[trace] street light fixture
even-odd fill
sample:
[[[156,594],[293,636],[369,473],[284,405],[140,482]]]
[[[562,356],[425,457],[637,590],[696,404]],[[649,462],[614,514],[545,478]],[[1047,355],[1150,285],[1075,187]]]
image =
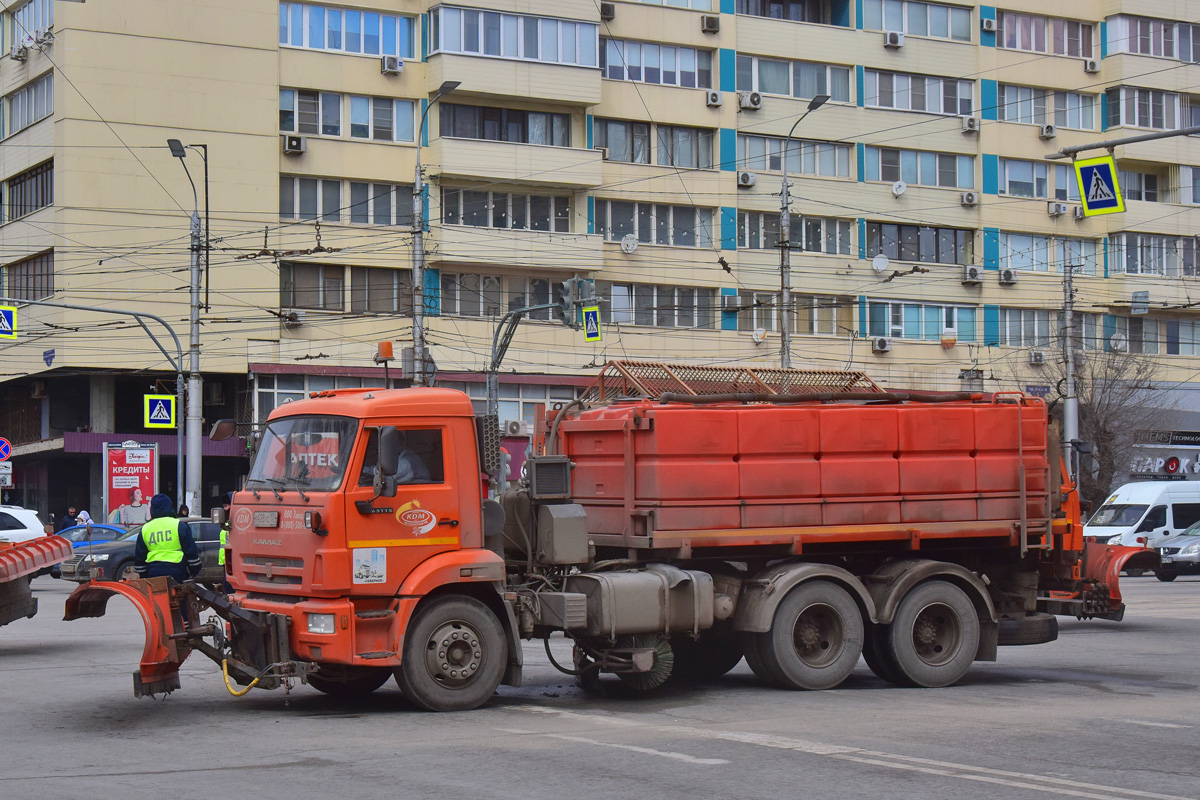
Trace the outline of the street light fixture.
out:
[[[412,385],[425,387],[429,382],[426,359],[426,344],[424,324],[424,282],[425,254],[423,238],[424,230],[424,191],[422,161],[422,149],[428,114],[438,100],[454,91],[462,84],[458,81],[444,81],[422,113],[420,123],[417,129],[417,153],[413,194],[413,266],[412,285],[413,307],[413,366]]]
[[[797,127],[809,114],[823,106],[831,97],[827,94],[819,94],[810,100],[805,111],[793,124],[785,140],[782,167],[783,172],[781,195],[780,232],[781,295],[778,311],[781,335],[780,355],[782,368],[791,369],[790,344],[790,319],[789,315],[791,306],[790,275],[790,203],[788,179],[788,161],[793,135]]]

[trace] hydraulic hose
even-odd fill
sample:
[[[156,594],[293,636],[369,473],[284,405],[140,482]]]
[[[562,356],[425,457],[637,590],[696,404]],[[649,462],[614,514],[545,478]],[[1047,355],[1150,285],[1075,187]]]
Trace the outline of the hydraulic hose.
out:
[[[235,697],[240,697],[245,695],[259,683],[261,675],[252,680],[251,683],[242,689],[235,689],[231,683],[229,677],[227,659],[222,659],[222,669],[225,685],[230,694]]]

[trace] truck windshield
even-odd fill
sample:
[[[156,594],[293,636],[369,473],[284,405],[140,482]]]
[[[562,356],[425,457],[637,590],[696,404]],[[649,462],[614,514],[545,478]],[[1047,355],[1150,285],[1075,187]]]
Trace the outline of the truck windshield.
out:
[[[341,417],[323,416],[300,416],[274,420],[267,424],[247,482],[247,488],[313,491],[331,491],[340,487],[358,428],[358,420]]]
[[[1143,504],[1106,504],[1101,507],[1087,524],[1091,526],[1108,527],[1128,527],[1136,524],[1146,512],[1148,506]]]

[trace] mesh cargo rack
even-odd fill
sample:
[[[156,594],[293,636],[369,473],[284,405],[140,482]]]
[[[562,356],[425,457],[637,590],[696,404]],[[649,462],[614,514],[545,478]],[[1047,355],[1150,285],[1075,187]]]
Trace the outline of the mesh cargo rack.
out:
[[[698,396],[744,392],[753,394],[784,395],[792,396],[832,392],[886,393],[862,371],[816,370],[770,368],[725,367],[615,360],[605,365],[596,381],[586,390],[581,399],[591,403],[605,403],[621,398],[639,397],[656,398],[668,392]]]

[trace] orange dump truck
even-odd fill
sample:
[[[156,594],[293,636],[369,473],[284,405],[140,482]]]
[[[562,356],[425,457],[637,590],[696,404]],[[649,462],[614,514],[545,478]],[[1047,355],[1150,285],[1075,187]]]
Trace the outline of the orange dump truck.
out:
[[[876,390],[869,392],[707,396],[671,395],[551,409],[538,429],[523,483],[489,501],[485,474],[494,464],[496,421],[476,417],[468,396],[445,389],[337,390],[281,406],[270,415],[244,489],[234,497],[227,566],[232,595],[159,579],[83,584],[68,601],[67,618],[101,615],[111,594],[128,596],[142,612],[148,638],[134,693],[153,694],[178,688],[178,667],[193,649],[224,665],[227,686],[276,688],[300,679],[329,694],[370,693],[393,676],[413,703],[432,710],[470,709],[484,703],[501,683],[520,683],[523,641],[562,632],[574,642],[574,663],[559,667],[586,680],[611,672],[635,688],[652,689],[674,675],[714,678],[745,658],[762,682],[787,689],[829,689],[845,680],[862,655],[878,676],[900,685],[938,687],[959,681],[974,660],[996,660],[998,645],[1047,642],[1057,637],[1056,615],[1121,618],[1117,572],[1146,551],[1084,543],[1076,491],[1065,478],[1043,402],[1018,394],[929,396]]]

